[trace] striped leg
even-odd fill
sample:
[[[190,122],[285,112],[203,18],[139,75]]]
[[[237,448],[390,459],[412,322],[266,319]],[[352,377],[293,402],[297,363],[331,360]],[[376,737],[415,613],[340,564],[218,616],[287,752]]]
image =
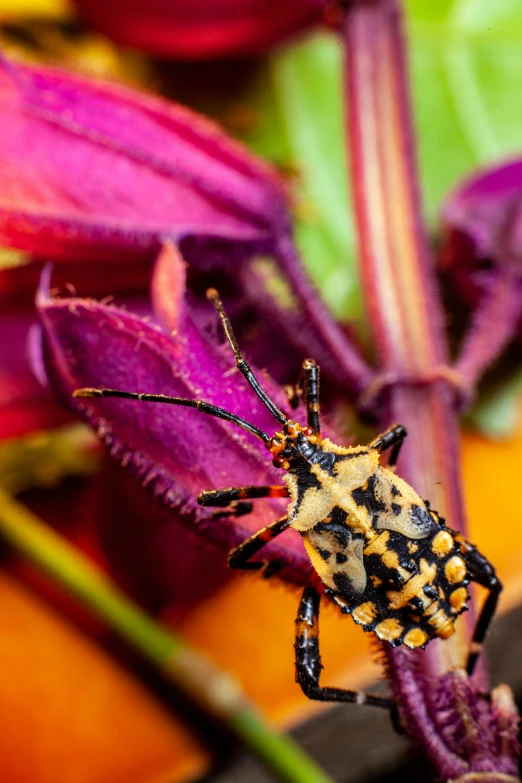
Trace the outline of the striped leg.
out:
[[[253,508],[253,504],[245,501],[261,498],[279,498],[288,497],[288,488],[285,486],[270,486],[247,486],[210,491],[204,491],[198,496],[197,501],[202,506],[211,506],[219,508],[224,510],[214,512],[214,517],[233,516],[241,516],[250,513]]]
[[[488,595],[483,605],[477,620],[470,645],[466,667],[467,672],[470,677],[474,670],[476,663],[481,652],[486,635],[495,613],[500,594],[502,590],[502,585],[493,567],[485,557],[480,553],[476,547],[466,541],[461,542],[461,551],[467,565],[469,574],[472,580],[488,589]]]
[[[369,444],[371,448],[375,448],[381,453],[391,448],[393,448],[388,461],[388,466],[393,467],[397,462],[398,458],[404,439],[407,435],[407,429],[402,425],[398,424],[391,427]]]
[[[314,431],[316,435],[320,435],[320,417],[319,394],[320,369],[313,359],[305,359],[303,363],[299,379],[295,387],[286,387],[286,389],[290,404],[293,408],[297,407],[304,394],[307,411],[307,423]]]
[[[279,498],[288,497],[288,490],[287,486],[273,486],[265,485],[263,486],[247,486],[210,491],[204,491],[198,496],[197,501],[201,506],[208,506],[225,507],[233,502],[252,499],[267,498]]]
[[[296,680],[307,697],[314,700],[329,702],[347,702],[377,706],[387,708],[393,708],[393,700],[388,697],[349,690],[320,686],[319,681],[322,666],[319,648],[319,617],[320,595],[311,583],[304,590],[299,607],[296,622],[295,652],[296,674]]]
[[[245,541],[229,553],[228,562],[230,568],[246,570],[262,570],[264,578],[267,578],[277,572],[282,566],[282,562],[278,560],[266,561],[250,561],[250,558],[259,552],[263,547],[289,527],[289,518],[285,516],[259,531]]]

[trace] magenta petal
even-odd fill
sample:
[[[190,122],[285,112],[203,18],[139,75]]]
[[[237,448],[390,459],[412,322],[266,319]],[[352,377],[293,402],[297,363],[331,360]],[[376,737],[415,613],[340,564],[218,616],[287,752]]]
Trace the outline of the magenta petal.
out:
[[[57,258],[72,259],[99,256],[111,260],[126,256],[151,255],[161,237],[180,238],[192,235],[219,237],[254,242],[267,239],[284,203],[280,184],[272,172],[241,147],[228,139],[215,125],[172,103],[111,84],[96,82],[61,71],[16,65],[4,59],[0,60],[0,186],[0,242]]]
[[[27,309],[0,312],[0,439],[5,439],[23,436],[33,431],[50,429],[70,422],[71,418],[57,403],[51,389],[42,387],[31,370],[28,359],[32,349],[32,329],[35,317],[34,312]]]
[[[98,478],[101,499],[97,522],[101,542],[112,576],[116,578],[121,586],[154,613],[167,612],[169,621],[179,620],[185,613],[215,591],[230,576],[223,550],[204,542],[199,534],[178,520],[170,510],[152,501],[149,495],[116,463],[107,461]]]
[[[442,220],[448,236],[447,252],[451,254],[451,259],[458,263],[458,259],[453,256],[451,242],[460,240],[467,241],[470,252],[477,258],[489,258],[504,262],[514,257],[520,258],[522,251],[522,160],[515,160],[480,171],[462,182],[447,199],[442,210]],[[459,253],[463,249],[460,244]]]
[[[232,425],[192,410],[174,406],[115,399],[72,400],[71,394],[78,386],[97,386],[201,398],[231,410],[270,432],[276,429],[274,421],[237,372],[228,350],[217,348],[192,325],[188,312],[183,315],[184,329],[171,339],[135,315],[93,301],[77,299],[52,299],[41,292],[38,303],[46,345],[47,373],[57,394],[68,407],[77,409],[94,428],[114,457],[137,477],[157,499],[216,544],[229,548],[284,513],[286,502],[260,501],[252,515],[231,520],[214,520],[209,510],[197,505],[195,498],[204,489],[246,484],[281,483],[281,473],[272,468],[269,455],[261,442]],[[287,569],[289,579],[300,581],[310,570],[299,536],[290,531],[272,545],[272,552],[292,563],[292,569]],[[265,377],[262,382],[278,404],[284,406],[284,395]]]
[[[442,257],[455,288],[468,305],[474,306],[469,329],[461,347],[455,366],[470,397],[480,377],[491,363],[495,361],[520,327],[522,312],[522,160],[514,160],[476,173],[459,185],[446,201],[442,213],[445,235],[442,250]]]

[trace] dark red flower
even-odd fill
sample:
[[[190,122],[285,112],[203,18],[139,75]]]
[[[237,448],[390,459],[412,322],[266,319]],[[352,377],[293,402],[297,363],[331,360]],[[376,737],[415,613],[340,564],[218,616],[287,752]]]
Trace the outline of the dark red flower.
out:
[[[120,43],[136,47],[156,56],[183,59],[199,59],[215,57],[259,54],[283,39],[319,21],[325,4],[324,0],[200,0],[188,3],[184,0],[132,0],[124,3],[119,0],[76,0],[76,5],[86,22]]]

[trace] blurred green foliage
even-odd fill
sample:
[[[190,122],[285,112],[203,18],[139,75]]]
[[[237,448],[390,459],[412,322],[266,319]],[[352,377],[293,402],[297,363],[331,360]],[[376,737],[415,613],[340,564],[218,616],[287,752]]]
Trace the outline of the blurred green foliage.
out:
[[[74,424],[48,432],[34,432],[25,436],[0,442],[0,488],[12,494],[17,494],[33,487],[52,487],[59,484],[66,476],[89,476],[98,470],[101,459],[101,455],[98,443],[92,431],[82,424]]]

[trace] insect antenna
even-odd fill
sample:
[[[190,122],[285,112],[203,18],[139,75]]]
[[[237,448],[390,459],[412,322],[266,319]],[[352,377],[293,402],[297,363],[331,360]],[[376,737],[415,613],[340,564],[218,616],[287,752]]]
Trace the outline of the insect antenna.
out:
[[[267,443],[271,440],[270,436],[259,428],[236,415],[219,407],[204,401],[170,396],[159,394],[137,393],[111,389],[81,388],[73,392],[73,398],[114,397],[137,400],[145,402],[156,402],[195,408],[201,412],[233,423]]]
[[[261,401],[279,423],[284,424],[288,421],[287,417],[283,413],[268,396],[259,383],[248,363],[243,357],[232,329],[231,323],[225,312],[218,293],[215,289],[209,288],[206,293],[207,299],[212,302],[218,313],[220,318],[228,341],[233,351],[236,362],[238,368]]]

